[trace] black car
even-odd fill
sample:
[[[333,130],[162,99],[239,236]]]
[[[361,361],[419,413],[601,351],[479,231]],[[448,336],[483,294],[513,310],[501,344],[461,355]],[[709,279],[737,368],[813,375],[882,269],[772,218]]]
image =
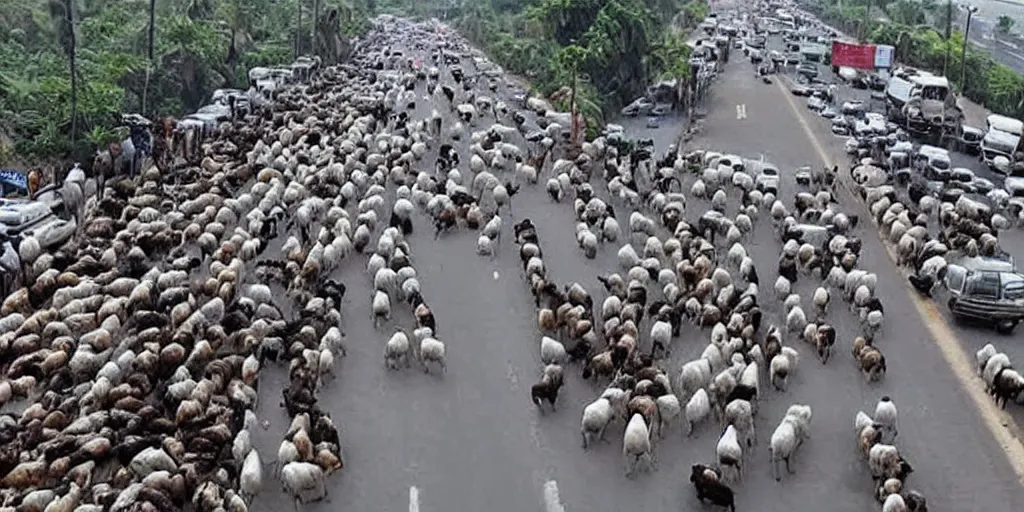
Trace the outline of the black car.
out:
[[[812,94],[812,90],[810,88],[798,85],[791,88],[791,93],[796,96],[809,96]]]

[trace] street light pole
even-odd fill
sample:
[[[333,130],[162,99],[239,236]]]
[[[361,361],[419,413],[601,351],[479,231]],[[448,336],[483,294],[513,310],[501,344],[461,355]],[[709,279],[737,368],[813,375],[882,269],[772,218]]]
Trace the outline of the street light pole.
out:
[[[948,66],[950,58],[950,41],[952,33],[952,15],[953,11],[952,0],[947,0],[946,10],[945,43],[945,49],[943,67],[943,76],[948,76]]]
[[[963,95],[966,89],[966,56],[969,39],[969,35],[973,13],[977,11],[977,7],[971,5],[968,9],[967,21],[965,29],[963,47],[962,45],[961,68],[960,93]]]

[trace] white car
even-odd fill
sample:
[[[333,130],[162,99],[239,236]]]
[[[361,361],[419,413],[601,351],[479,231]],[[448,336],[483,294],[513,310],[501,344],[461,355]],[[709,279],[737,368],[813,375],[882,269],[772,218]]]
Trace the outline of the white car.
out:
[[[1004,181],[1004,189],[1008,192],[1011,197],[1020,197],[1024,196],[1024,177],[1016,176],[1007,176]]]
[[[844,115],[857,115],[864,112],[865,106],[862,101],[847,101],[842,104],[841,111]]]
[[[756,189],[765,192],[771,192],[777,195],[780,178],[778,169],[769,164],[763,164],[755,181],[755,185]]]
[[[815,96],[812,96],[808,98],[807,104],[807,108],[812,110],[819,111],[825,108],[826,104],[822,99]]]

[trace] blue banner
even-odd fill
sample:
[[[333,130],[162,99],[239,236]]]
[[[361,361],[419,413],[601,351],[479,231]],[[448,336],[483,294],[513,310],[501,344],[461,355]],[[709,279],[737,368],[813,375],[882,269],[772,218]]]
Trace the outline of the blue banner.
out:
[[[25,190],[28,188],[28,179],[27,174],[17,170],[9,169],[0,170],[0,182],[15,187]]]

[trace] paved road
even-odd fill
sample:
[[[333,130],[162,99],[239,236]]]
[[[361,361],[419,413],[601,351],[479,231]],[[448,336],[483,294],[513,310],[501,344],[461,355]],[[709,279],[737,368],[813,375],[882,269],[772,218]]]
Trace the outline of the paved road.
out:
[[[351,258],[339,273],[349,285],[345,327],[349,356],[339,364],[339,377],[319,399],[341,424],[346,469],[330,479],[332,502],[308,506],[309,510],[456,512],[677,510],[700,508],[686,479],[691,463],[712,461],[718,429],[707,425],[685,441],[677,429],[657,446],[657,471],[632,481],[622,475],[621,424],[609,430],[610,443],[586,453],[580,449],[578,428],[582,409],[601,389],[570,375],[557,413],[542,416],[529,404],[528,390],[541,370],[534,308],[519,268],[516,250],[509,233],[494,261],[474,255],[476,233],[452,233],[436,243],[421,217],[410,240],[426,298],[436,313],[440,335],[449,349],[447,375],[384,371],[380,353],[390,327],[375,332],[369,318],[370,285],[363,257]],[[881,394],[891,395],[901,409],[900,447],[916,469],[908,484],[925,492],[934,507],[950,510],[1024,510],[1024,494],[1001,452],[951,374],[907,298],[907,291],[874,237],[865,236],[864,266],[880,275],[879,291],[889,317],[880,341],[889,362],[889,375],[880,385],[866,385],[850,361],[848,346],[857,330],[853,317],[838,305],[828,318],[841,331],[839,357],[825,368],[801,346],[802,365],[785,395],[768,391],[757,426],[762,442],[748,460],[744,481],[738,487],[737,509],[763,512],[805,510],[826,502],[830,511],[874,510],[871,480],[853,448],[852,418],[858,409],[870,409]],[[694,145],[724,149],[755,158],[763,155],[784,169],[818,164],[818,157],[778,87],[754,82],[748,66],[736,58],[719,81],[703,136]],[[579,281],[600,301],[605,296],[595,277],[616,269],[615,246],[604,247],[595,260],[584,260],[573,239],[571,206],[552,203],[540,187],[525,188],[514,201],[514,222],[528,216],[536,221],[550,274],[559,282]],[[779,484],[772,481],[767,463],[767,438],[790,403],[807,403],[814,408],[812,435],[793,466],[797,474]],[[264,377],[261,413],[271,425],[258,439],[264,453],[273,454],[285,427],[274,380],[283,381],[282,372]],[[748,245],[765,284],[774,281],[778,246],[764,220]],[[674,375],[681,360],[697,356],[708,339],[707,333],[687,329],[675,345],[670,369]],[[278,510],[287,505],[271,483],[254,505],[254,510]],[[794,190],[791,174],[784,173],[782,188],[786,197]],[[705,208],[696,202],[688,206],[693,219]],[[737,120],[737,105],[745,105],[746,119]],[[619,206],[623,226],[629,210]],[[417,114],[423,115],[431,106],[418,105]],[[805,293],[812,287],[805,278],[800,286]],[[408,316],[395,319],[408,326]]]

